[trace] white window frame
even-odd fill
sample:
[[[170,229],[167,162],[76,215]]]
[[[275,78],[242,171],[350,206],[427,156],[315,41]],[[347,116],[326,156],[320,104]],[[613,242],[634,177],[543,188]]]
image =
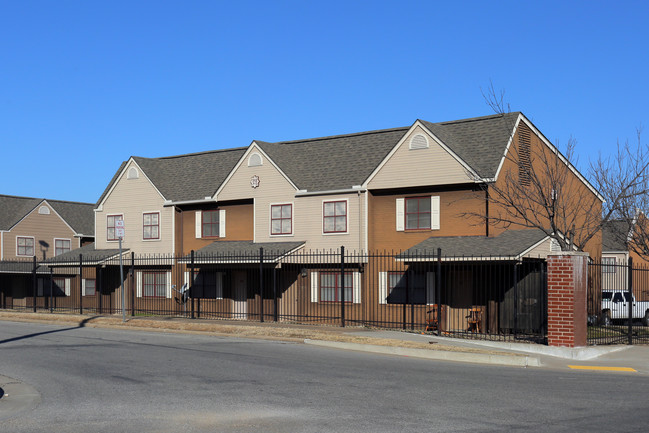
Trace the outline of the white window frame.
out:
[[[310,272],[311,300],[312,303],[334,304],[339,304],[341,301],[320,301],[320,272],[331,273],[336,273],[340,274],[340,271],[327,269],[322,269],[324,270]],[[345,275],[352,273],[352,301],[346,300],[344,304],[360,304],[362,295],[362,284],[361,273],[358,271],[345,271]]]
[[[141,270],[136,272],[136,297],[140,298],[151,299],[168,299],[172,298],[172,283],[171,285],[172,277],[172,272],[164,270]],[[166,296],[162,297],[158,296],[151,296],[143,297],[143,273],[164,273],[166,274],[165,279],[165,292]]]
[[[253,152],[249,155],[248,160],[248,164],[247,162],[248,167],[254,167],[263,166],[263,159],[261,155],[257,152]],[[259,158],[259,163],[257,164],[252,163],[252,161],[251,161],[254,156],[258,156]]]

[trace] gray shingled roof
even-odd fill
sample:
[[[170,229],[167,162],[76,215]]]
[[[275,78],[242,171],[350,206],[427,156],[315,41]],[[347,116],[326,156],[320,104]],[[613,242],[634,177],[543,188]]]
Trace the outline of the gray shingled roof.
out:
[[[631,230],[631,228],[628,222],[621,220],[612,220],[605,223],[602,229],[602,252],[624,251],[628,251],[627,238]]]
[[[33,261],[0,261],[0,273],[19,274],[31,274],[33,271]],[[36,270],[37,274],[49,274],[49,271],[46,267],[38,265]]]
[[[228,261],[232,260],[236,261],[241,260],[247,261],[249,260],[258,261],[260,248],[264,248],[264,260],[273,261],[284,255],[297,249],[305,245],[305,241],[285,242],[270,242],[256,243],[252,241],[216,241],[195,252],[195,258],[198,259],[216,259]],[[185,258],[189,259],[190,255]]]
[[[40,263],[51,265],[61,265],[65,264],[68,265],[72,264],[76,266],[79,262],[79,256],[81,253],[83,262],[101,262],[111,258],[119,256],[119,249],[95,249],[95,244],[91,243],[80,248],[75,249],[46,260]],[[130,250],[124,248],[122,252],[124,254]]]
[[[235,148],[201,153],[159,158],[148,158],[134,157],[134,159],[167,200],[178,201],[201,200],[212,196],[230,173],[245,152],[247,148]]]
[[[363,184],[410,128],[409,126],[397,128],[333,136],[271,143],[255,140],[256,144],[271,158],[299,189],[310,191],[321,191],[346,189]],[[159,158],[132,157],[167,200],[178,201],[201,200],[214,194],[246,151],[246,147]],[[495,176],[519,112],[502,115],[496,115],[437,123],[420,121],[482,177],[491,178]],[[99,199],[99,204],[116,179],[116,175]],[[123,163],[118,173],[125,167]]]
[[[408,131],[409,127],[400,128],[321,138],[273,143],[255,141],[261,148],[282,170],[293,182],[300,189],[311,191],[321,191],[343,189],[348,189],[355,185],[361,185],[404,135]]]
[[[508,230],[495,237],[473,236],[431,237],[401,253],[397,257],[406,261],[410,258],[417,259],[437,259],[437,249],[441,248],[443,258],[476,257],[506,257],[515,258],[548,236],[543,231],[536,229],[524,229],[522,230]]]
[[[484,178],[494,178],[501,161],[505,153],[506,147],[520,112],[515,112],[502,115],[496,115],[437,123],[433,123],[421,120],[421,123],[440,139],[456,154],[462,159],[479,175]]]
[[[89,203],[85,203],[35,198],[0,195],[0,230],[9,230],[23,218],[37,207],[43,200],[47,201],[50,205],[77,234],[82,234],[86,236],[94,236],[94,216],[93,211],[94,205]]]

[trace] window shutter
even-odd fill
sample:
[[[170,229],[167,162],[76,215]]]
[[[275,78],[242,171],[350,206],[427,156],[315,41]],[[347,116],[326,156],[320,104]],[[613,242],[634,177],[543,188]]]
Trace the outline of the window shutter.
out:
[[[202,211],[196,211],[195,216],[195,237],[198,239],[202,238]]]
[[[180,291],[179,296],[182,301],[183,287],[185,290],[189,290],[190,282],[190,273],[189,271],[185,271],[184,274],[184,282],[183,286]]]
[[[216,298],[219,299],[223,299],[223,272],[216,272]]]
[[[219,237],[223,238],[226,237],[226,210],[222,209],[220,210],[219,211]]]
[[[354,272],[353,273],[353,303],[357,304],[361,303],[361,276],[360,272],[356,271]]]
[[[65,294],[66,296],[70,296],[70,290],[71,280],[68,278],[66,278],[65,281]]]
[[[137,272],[136,275],[136,296],[138,297],[142,297],[142,272]]]
[[[435,298],[435,290],[436,276],[435,272],[426,272],[426,297],[428,305],[432,305],[436,303]]]
[[[166,297],[168,298],[172,298],[172,285],[171,283],[172,279],[172,275],[171,271],[167,271],[169,272],[166,272]]]
[[[311,302],[316,303],[318,302],[318,272],[311,272]]]
[[[82,296],[84,296],[86,292],[86,279],[82,279]]]
[[[431,196],[431,230],[440,230],[440,196]]]
[[[38,285],[38,289],[37,296],[44,296],[44,292],[43,288],[44,284],[44,280],[40,278],[37,281]]]
[[[379,304],[387,304],[387,272],[379,272]]]
[[[405,223],[405,198],[396,198],[396,231],[404,231]]]

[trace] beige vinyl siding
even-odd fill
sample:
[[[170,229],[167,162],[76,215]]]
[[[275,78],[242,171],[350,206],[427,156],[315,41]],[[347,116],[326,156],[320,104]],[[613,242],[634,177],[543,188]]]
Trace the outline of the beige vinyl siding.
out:
[[[386,162],[368,184],[368,188],[374,189],[448,184],[472,182],[473,178],[467,174],[466,170],[456,159],[443,148],[418,125],[405,138],[397,150]],[[427,138],[429,147],[415,150],[410,150],[409,146],[411,138],[420,133]]]
[[[297,209],[295,196],[296,190],[289,182],[256,147],[252,145],[251,152],[261,153],[263,165],[248,167],[248,158],[251,153],[246,153],[242,162],[219,192],[217,197],[218,201],[245,199],[254,199],[254,234],[256,242],[304,240],[303,235],[296,231],[296,219],[301,218]],[[289,236],[270,236],[270,208],[271,204],[286,204],[293,203],[293,234]],[[256,189],[251,187],[251,180],[252,176],[259,176],[259,185]]]
[[[80,247],[80,239],[74,237],[74,232],[48,204],[42,204],[37,206],[34,210],[9,231],[4,233],[3,240],[3,251],[5,259],[13,258],[17,257],[16,252],[16,241],[17,237],[34,237],[34,251],[37,258],[40,259],[53,257],[55,253],[55,239],[70,239],[71,249],[75,249]],[[50,209],[50,214],[39,214],[38,210],[44,205]]]
[[[363,215],[365,202],[363,193],[298,197],[295,200],[296,213],[295,228],[295,240],[306,240],[305,250],[336,250],[343,246],[349,251],[356,251],[364,249],[364,243],[365,219]],[[347,201],[347,233],[323,233],[323,205],[324,201]]]
[[[95,240],[97,249],[117,248],[119,241],[107,241],[107,215],[124,215],[125,236],[123,242],[123,248],[130,249],[136,253],[150,254],[155,253],[174,253],[173,237],[174,221],[174,210],[172,206],[164,207],[164,199],[139,169],[139,178],[127,179],[128,170],[136,164],[132,162],[125,167],[122,175],[102,204],[102,210],[96,212],[96,235]],[[153,240],[143,240],[143,213],[159,212],[159,239]]]
[[[551,248],[552,240],[549,238],[545,239],[545,240],[525,254],[525,257],[530,258],[546,258],[551,252]]]

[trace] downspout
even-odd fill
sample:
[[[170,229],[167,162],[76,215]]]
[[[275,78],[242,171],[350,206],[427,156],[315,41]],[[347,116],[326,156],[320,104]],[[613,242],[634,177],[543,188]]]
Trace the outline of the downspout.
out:
[[[486,237],[489,237],[489,199],[488,184],[486,184],[485,187],[485,233]]]

